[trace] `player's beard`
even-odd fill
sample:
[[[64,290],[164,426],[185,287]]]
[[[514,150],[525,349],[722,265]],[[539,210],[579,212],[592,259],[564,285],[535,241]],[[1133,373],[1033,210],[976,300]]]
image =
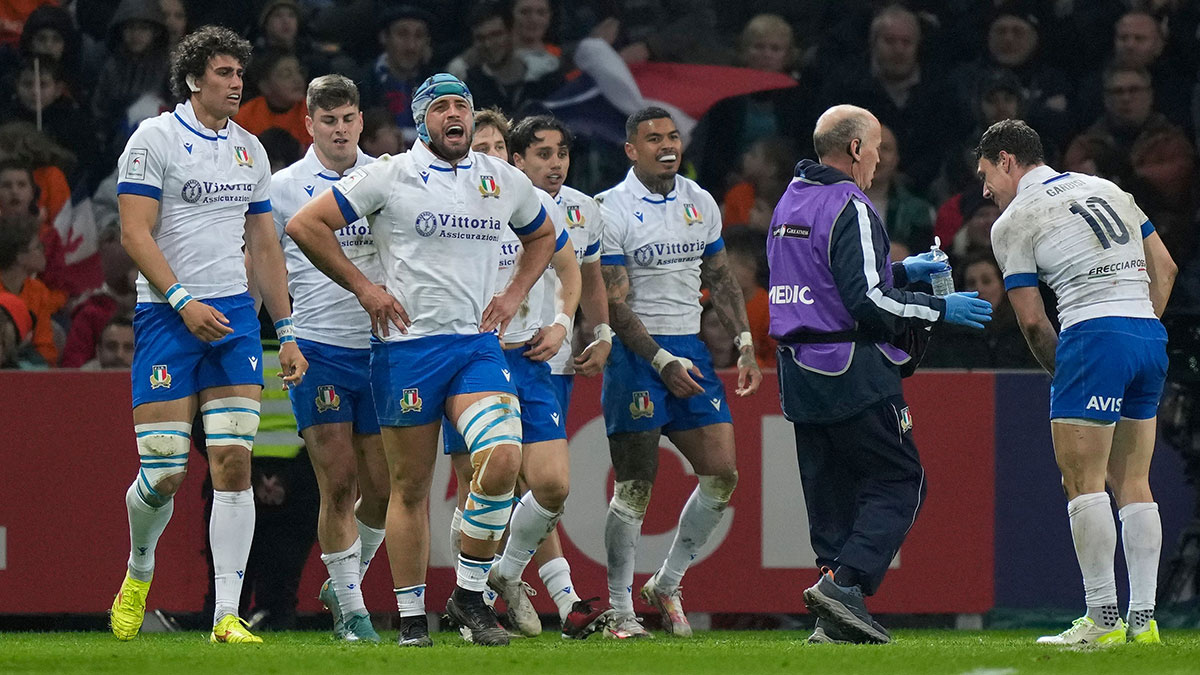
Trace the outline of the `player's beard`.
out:
[[[460,147],[456,147],[452,148],[448,143],[445,136],[440,134],[436,135],[432,134],[429,145],[434,154],[452,164],[464,158],[470,150],[470,144],[471,136],[468,134],[464,134]]]

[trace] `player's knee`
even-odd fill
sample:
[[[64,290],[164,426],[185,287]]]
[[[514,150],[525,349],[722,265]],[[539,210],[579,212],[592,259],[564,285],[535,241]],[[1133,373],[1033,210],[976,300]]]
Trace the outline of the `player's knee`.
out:
[[[569,494],[569,486],[567,480],[549,480],[537,485],[531,485],[530,488],[537,502],[549,511],[561,511]]]
[[[631,523],[643,521],[650,500],[652,485],[651,481],[637,480],[619,481],[614,484],[614,494],[609,507],[617,516]]]
[[[514,494],[511,488],[508,492],[501,494],[481,494],[473,489],[469,494],[464,507],[461,525],[461,535],[479,540],[496,541],[500,539],[505,529],[512,511]]]
[[[496,494],[510,491],[514,488],[521,465],[521,450],[519,446],[509,445],[502,445],[483,451],[489,455],[485,460],[476,464],[475,488],[486,494]]]
[[[738,479],[738,472],[734,470],[729,473],[709,476],[699,476],[699,489],[701,494],[710,501],[714,508],[721,510],[727,506],[736,487]]]
[[[209,401],[201,406],[201,410],[206,438],[206,444],[208,448],[236,446],[251,450],[259,425],[261,404],[257,401],[246,397],[224,397]]]
[[[160,506],[170,500],[182,484],[186,472],[191,439],[191,424],[187,422],[161,422],[135,425],[135,432],[139,455],[140,467],[137,483],[139,494],[145,502],[154,506]]]
[[[515,397],[507,394],[495,394],[483,398],[469,406],[458,418],[456,425],[467,446],[473,471],[471,486],[474,492],[493,495],[511,492],[520,468],[521,456],[520,446],[522,433],[519,403]]]
[[[226,448],[216,449],[210,447],[209,456],[210,469],[215,489],[220,490],[241,490],[249,487],[251,472],[251,454],[238,448]]]
[[[357,494],[357,482],[353,471],[347,470],[342,470],[326,476],[321,494],[323,507],[344,513],[350,511],[354,508]]]

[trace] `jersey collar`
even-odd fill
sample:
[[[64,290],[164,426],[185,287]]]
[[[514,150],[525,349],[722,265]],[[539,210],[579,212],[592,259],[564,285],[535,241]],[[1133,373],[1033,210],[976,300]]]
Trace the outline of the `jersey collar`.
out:
[[[452,172],[458,169],[470,169],[474,162],[471,151],[456,164],[452,165],[434,154],[423,141],[418,139],[414,144],[410,152],[413,153],[414,162],[419,166],[426,166],[430,169],[442,172]]]
[[[1032,186],[1043,184],[1061,175],[1065,175],[1058,172],[1049,166],[1043,165],[1035,168],[1026,173],[1019,181],[1017,192],[1018,194],[1022,191]]]
[[[331,182],[336,182],[342,177],[333,170],[324,166],[315,152],[315,144],[311,144],[301,161],[303,174],[315,176]],[[372,157],[364,152],[359,148],[357,152],[357,157],[355,163],[348,171],[360,167],[373,161]]]
[[[177,105],[173,113],[176,120],[190,132],[206,140],[214,141],[227,139],[229,132],[228,121],[225,128],[216,131],[207,129],[198,121],[190,99]]]
[[[668,195],[664,196],[650,191],[637,177],[634,173],[631,167],[627,173],[625,181],[627,188],[634,197],[651,204],[663,204],[671,201],[675,201],[680,186],[678,174],[674,177],[675,181],[675,186]]]

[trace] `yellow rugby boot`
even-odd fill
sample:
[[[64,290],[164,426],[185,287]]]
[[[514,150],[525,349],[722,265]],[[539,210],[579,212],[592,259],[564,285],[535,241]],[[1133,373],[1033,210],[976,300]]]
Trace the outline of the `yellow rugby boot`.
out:
[[[117,639],[123,641],[132,640],[139,632],[143,622],[147,595],[150,585],[150,581],[140,581],[132,578],[127,571],[119,591],[114,600],[109,614],[111,630]]]
[[[1150,620],[1145,629],[1135,634],[1129,634],[1129,642],[1137,644],[1150,644],[1159,645],[1163,644],[1157,624],[1156,620]]]
[[[213,629],[210,635],[210,642],[217,643],[261,644],[263,640],[249,631],[247,622],[243,619],[232,614],[228,614],[221,618]]]

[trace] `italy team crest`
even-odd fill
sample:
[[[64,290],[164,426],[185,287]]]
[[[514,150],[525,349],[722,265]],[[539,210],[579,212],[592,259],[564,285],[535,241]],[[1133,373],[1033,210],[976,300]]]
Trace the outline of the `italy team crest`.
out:
[[[480,179],[479,192],[483,198],[492,197],[499,198],[500,194],[500,189],[492,176],[488,175],[483,175]]]
[[[906,433],[912,430],[913,426],[913,422],[909,407],[905,406],[899,413],[899,417],[901,426],[901,433]]]
[[[169,374],[167,365],[153,365],[150,379],[151,389],[164,388],[170,388],[171,384],[171,375]]]
[[[238,164],[242,166],[253,167],[253,160],[245,146],[235,146],[235,158]]]
[[[702,215],[694,205],[695,204],[688,203],[684,205],[684,217],[687,224],[690,225],[696,223],[702,223],[703,219]]]
[[[401,413],[416,412],[421,412],[422,406],[422,401],[420,397],[418,388],[411,388],[402,390],[402,397],[400,403]]]
[[[654,405],[650,398],[648,391],[638,391],[633,393],[633,400],[629,407],[633,419],[637,419],[645,417],[653,417],[654,413]]]
[[[585,218],[579,206],[577,205],[568,205],[566,209],[566,219],[568,227],[578,227],[583,226],[585,222]]]
[[[331,410],[338,410],[341,402],[340,397],[337,393],[333,385],[323,385],[317,387],[317,394],[315,401],[318,413],[322,413]]]

